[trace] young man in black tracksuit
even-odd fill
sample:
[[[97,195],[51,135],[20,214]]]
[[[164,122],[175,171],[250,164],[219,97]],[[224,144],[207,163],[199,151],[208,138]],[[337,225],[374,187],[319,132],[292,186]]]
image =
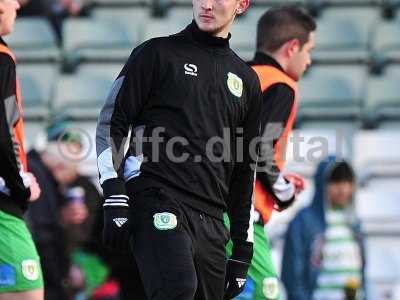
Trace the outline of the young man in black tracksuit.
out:
[[[114,84],[99,118],[96,138],[100,181],[105,195],[104,210],[104,241],[109,247],[120,249],[125,247],[129,238],[146,296],[138,292],[136,299],[164,300],[193,299],[216,300],[233,299],[243,288],[252,253],[251,203],[256,159],[255,139],[259,134],[259,115],[261,107],[261,93],[258,77],[229,47],[229,29],[236,15],[246,11],[249,0],[195,0],[194,4],[194,21],[181,32],[172,36],[152,39],[135,49]],[[225,245],[229,238],[222,220],[223,211],[228,211],[231,222],[230,236],[233,242],[233,253],[228,261],[225,256]],[[132,129],[128,152],[123,154],[129,130]]]

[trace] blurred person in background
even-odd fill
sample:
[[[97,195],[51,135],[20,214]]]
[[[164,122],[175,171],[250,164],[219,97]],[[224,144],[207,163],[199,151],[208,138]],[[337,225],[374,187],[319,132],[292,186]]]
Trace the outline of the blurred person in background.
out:
[[[311,64],[311,54],[315,43],[314,39],[316,24],[312,17],[302,10],[291,5],[271,9],[264,13],[258,22],[257,31],[257,50],[253,60],[248,62],[256,72],[260,80],[263,98],[263,104],[261,116],[264,140],[261,146],[261,152],[258,163],[257,178],[255,188],[255,207],[256,211],[254,228],[255,238],[253,259],[249,271],[249,279],[243,292],[236,300],[250,299],[254,300],[279,299],[279,280],[272,260],[270,242],[264,230],[274,210],[282,211],[291,206],[297,195],[304,190],[304,180],[300,175],[289,173],[284,173],[284,169],[287,143],[296,118],[299,96],[297,84],[306,70]]]
[[[35,175],[40,185],[45,186],[38,202],[32,205],[29,209],[27,215],[27,220],[32,232],[32,234],[42,260],[43,275],[45,284],[45,300],[68,300],[67,291],[64,284],[68,276],[68,272],[70,265],[70,260],[66,251],[67,245],[66,234],[60,220],[61,216],[60,209],[63,197],[59,189],[58,184],[48,166],[49,161],[55,160],[50,154],[45,151],[30,150],[28,154],[28,160],[32,171]]]
[[[353,200],[355,185],[355,175],[350,165],[344,161],[337,161],[335,156],[330,156],[319,164],[315,176],[315,192],[311,206],[300,211],[290,224],[286,235],[282,263],[282,280],[287,290],[288,300],[346,300],[365,299],[364,282],[365,258],[364,254],[363,239],[358,221],[355,216]]]
[[[2,164],[0,170],[0,300],[43,300],[43,283],[40,259],[30,233],[23,219],[23,215],[27,208],[29,203],[38,199],[41,191],[34,175],[28,171],[28,165],[23,143],[24,137],[22,113],[22,100],[16,73],[16,58],[1,37],[12,33],[19,4],[16,0],[0,0],[0,128],[0,159]]]
[[[40,152],[33,150],[29,153],[30,163],[39,180],[46,184],[46,190],[42,193],[43,200],[29,209],[29,219],[39,250],[43,257],[43,270],[46,286],[46,299],[68,299],[79,293],[89,294],[104,281],[108,273],[107,267],[94,255],[84,250],[91,241],[94,223],[100,210],[99,202],[101,197],[97,189],[88,177],[81,175],[78,168],[79,162],[77,157],[82,149],[81,137],[78,131],[73,131],[67,121],[55,121],[48,127],[46,147]]]

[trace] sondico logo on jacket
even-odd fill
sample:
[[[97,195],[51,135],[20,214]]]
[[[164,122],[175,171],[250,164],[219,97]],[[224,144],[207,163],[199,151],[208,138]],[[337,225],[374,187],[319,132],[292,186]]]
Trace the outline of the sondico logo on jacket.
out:
[[[193,64],[189,64],[188,63],[184,64],[185,73],[186,75],[197,76],[197,66]]]
[[[243,90],[243,82],[241,78],[235,74],[230,72],[226,75],[228,76],[227,81],[227,85],[231,93],[235,96],[240,98],[242,96]]]

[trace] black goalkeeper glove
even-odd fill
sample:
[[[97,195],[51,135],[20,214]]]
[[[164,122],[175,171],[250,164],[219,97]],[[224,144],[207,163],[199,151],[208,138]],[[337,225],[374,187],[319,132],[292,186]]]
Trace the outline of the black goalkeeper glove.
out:
[[[103,242],[106,247],[112,250],[127,251],[129,247],[129,239],[130,235],[129,224],[129,199],[127,195],[121,194],[107,195],[103,205],[104,220],[103,233]]]
[[[247,275],[248,270],[251,262],[253,250],[252,243],[246,242],[237,242],[233,241],[233,245],[232,255],[228,261],[226,266],[225,289],[224,300],[232,299],[239,295],[243,290],[245,286]]]

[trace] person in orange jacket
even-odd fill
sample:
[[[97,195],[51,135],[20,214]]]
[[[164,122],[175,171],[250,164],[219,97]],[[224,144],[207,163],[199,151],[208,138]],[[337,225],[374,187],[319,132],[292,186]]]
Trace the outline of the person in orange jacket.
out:
[[[289,207],[304,188],[304,181],[302,177],[296,174],[283,174],[287,141],[295,122],[299,98],[297,83],[305,71],[311,64],[311,53],[314,47],[314,35],[317,27],[313,18],[301,9],[291,6],[284,6],[268,10],[258,21],[257,32],[257,50],[253,60],[249,63],[256,72],[261,84],[263,99],[263,106],[261,116],[262,140],[255,187],[255,197],[254,252],[249,274],[250,279],[246,285],[245,290],[238,299],[251,299],[255,300],[279,298],[279,282],[271,257],[271,247],[267,236],[264,231],[264,225],[268,223],[274,209],[281,211]]]
[[[1,163],[0,174],[0,300],[38,300],[43,299],[43,282],[40,265],[40,260],[30,233],[22,217],[29,202],[37,200],[40,194],[40,189],[34,176],[28,171],[26,157],[23,145],[24,134],[23,136],[22,102],[16,72],[15,56],[7,46],[2,37],[12,32],[16,17],[16,11],[20,8],[17,0],[0,0],[0,139],[0,159]]]

